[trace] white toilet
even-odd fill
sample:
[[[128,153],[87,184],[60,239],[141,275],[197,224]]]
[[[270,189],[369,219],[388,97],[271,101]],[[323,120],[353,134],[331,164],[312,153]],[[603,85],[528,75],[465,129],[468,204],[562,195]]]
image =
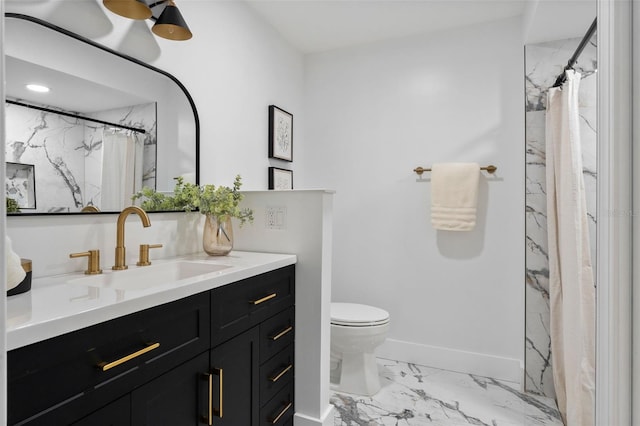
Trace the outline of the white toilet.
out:
[[[371,396],[377,392],[380,388],[376,358],[374,352],[377,347],[385,341],[388,332],[390,317],[388,312],[382,309],[366,305],[349,303],[331,303],[331,385],[334,390],[361,395]]]

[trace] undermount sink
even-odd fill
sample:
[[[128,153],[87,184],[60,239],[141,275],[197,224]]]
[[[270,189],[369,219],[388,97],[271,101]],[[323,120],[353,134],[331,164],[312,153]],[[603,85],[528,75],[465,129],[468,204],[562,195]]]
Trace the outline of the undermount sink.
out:
[[[161,285],[173,283],[198,276],[221,271],[232,266],[224,265],[182,261],[174,262],[142,267],[137,267],[121,271],[106,271],[102,274],[96,275],[70,280],[68,284],[77,285],[83,285],[92,287],[109,288],[121,290],[141,290]]]

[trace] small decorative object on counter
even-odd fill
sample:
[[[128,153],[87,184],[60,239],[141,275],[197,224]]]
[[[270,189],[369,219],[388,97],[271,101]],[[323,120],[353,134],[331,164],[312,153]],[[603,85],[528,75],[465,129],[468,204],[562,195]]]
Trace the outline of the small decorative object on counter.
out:
[[[9,291],[20,285],[24,279],[26,275],[24,268],[21,265],[21,259],[14,251],[12,247],[12,242],[8,235],[5,235],[5,276],[6,290]]]
[[[230,216],[216,216],[210,214],[206,215],[203,233],[203,248],[206,253],[211,256],[219,256],[228,255],[233,248],[233,232],[231,218]]]
[[[11,296],[27,292],[31,289],[32,279],[32,261],[29,259],[24,259],[20,258],[21,265],[25,273],[25,278],[15,287],[7,291],[7,296]]]
[[[234,182],[233,188],[223,186],[205,185],[201,187],[199,203],[198,207],[201,213],[207,215],[203,233],[203,248],[206,253],[213,256],[222,255],[226,255],[233,249],[233,232],[231,218],[234,217],[240,219],[242,225],[248,220],[253,222],[253,213],[251,209],[240,209],[239,204],[243,197],[239,191],[241,184],[241,177],[237,175]]]

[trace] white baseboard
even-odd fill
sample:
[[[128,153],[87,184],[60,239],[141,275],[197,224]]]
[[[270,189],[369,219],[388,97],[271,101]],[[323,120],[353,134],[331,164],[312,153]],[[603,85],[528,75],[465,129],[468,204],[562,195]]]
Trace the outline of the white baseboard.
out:
[[[522,360],[508,358],[485,354],[463,351],[447,348],[420,344],[392,339],[388,339],[376,350],[376,355],[381,358],[400,361],[422,365],[430,367],[504,380],[522,385]]]
[[[329,404],[324,413],[322,418],[313,418],[299,413],[295,413],[294,418],[294,426],[334,426],[334,415],[333,411],[334,409],[333,405]]]

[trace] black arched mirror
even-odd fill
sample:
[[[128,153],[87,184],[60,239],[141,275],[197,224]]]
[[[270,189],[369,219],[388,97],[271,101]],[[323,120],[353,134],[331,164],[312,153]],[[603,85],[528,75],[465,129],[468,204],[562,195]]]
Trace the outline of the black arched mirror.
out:
[[[179,175],[196,184],[199,179],[199,119],[193,99],[183,85],[171,74],[44,21],[25,15],[7,13],[5,17],[6,121],[7,196],[16,200],[21,214],[51,214],[89,212],[118,212],[125,206],[131,204],[131,195],[145,186],[160,192],[171,192]],[[46,93],[28,90],[27,84],[39,84],[50,89]]]

